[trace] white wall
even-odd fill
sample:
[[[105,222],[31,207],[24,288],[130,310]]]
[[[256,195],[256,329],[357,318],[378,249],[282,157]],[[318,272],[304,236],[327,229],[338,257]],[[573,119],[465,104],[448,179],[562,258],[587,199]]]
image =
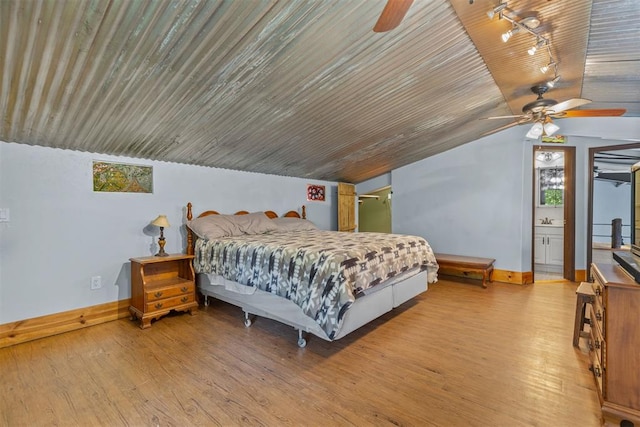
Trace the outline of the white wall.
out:
[[[0,142],[0,208],[10,208],[10,223],[0,223],[0,324],[130,298],[130,275],[129,258],[152,255],[157,251],[157,229],[148,225],[158,214],[166,214],[171,225],[165,232],[167,252],[184,252],[186,241],[183,225],[186,219],[186,202],[192,202],[195,214],[207,209],[215,209],[222,213],[232,213],[242,209],[252,211],[271,209],[280,214],[306,204],[308,218],[324,229],[336,229],[335,183],[136,159],[126,158]],[[92,191],[92,160],[113,161],[153,166],[154,194],[98,193]],[[327,202],[306,202],[306,187],[308,183],[327,185]],[[101,276],[103,288],[90,291],[91,276]]]
[[[309,218],[325,229],[336,229],[336,184],[332,183],[136,159],[122,158],[0,142],[0,208],[10,208],[11,222],[0,224],[0,324],[128,298],[130,294],[128,258],[155,254],[157,236],[149,234],[147,224],[160,213],[167,214],[172,226],[165,232],[168,252],[183,252],[185,237],[178,226],[185,221],[184,205],[191,200],[196,213],[207,208],[229,213],[242,209],[253,211],[271,209],[279,213],[307,204]],[[436,251],[495,257],[497,269],[530,272],[531,249],[533,141],[523,140],[528,126],[519,126],[478,140],[438,155],[392,171],[390,181],[393,188],[393,232],[422,235],[428,239]],[[586,269],[588,165],[588,147],[622,144],[625,139],[640,139],[640,117],[567,119],[556,121],[576,149],[576,269]],[[94,193],[92,187],[91,166],[94,159],[154,166],[154,194]],[[327,185],[327,203],[305,201],[307,183]],[[103,289],[90,291],[90,276],[102,276]]]
[[[530,199],[531,177],[523,173],[523,165],[527,156],[531,165],[531,143],[524,142],[521,129],[513,129],[492,135],[396,170],[392,171],[393,205],[393,230],[397,233],[417,234],[426,238],[436,252],[496,258],[496,268],[522,271],[524,254],[530,254],[530,249],[522,245],[524,232],[531,229],[531,209],[527,209],[522,200]]]

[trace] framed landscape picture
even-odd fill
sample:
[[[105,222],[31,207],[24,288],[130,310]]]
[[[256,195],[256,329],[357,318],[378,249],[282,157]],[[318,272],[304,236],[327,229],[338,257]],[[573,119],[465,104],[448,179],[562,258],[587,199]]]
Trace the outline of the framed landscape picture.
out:
[[[153,193],[153,170],[152,166],[147,166],[97,161],[93,161],[93,190],[96,192],[118,192],[141,193]]]

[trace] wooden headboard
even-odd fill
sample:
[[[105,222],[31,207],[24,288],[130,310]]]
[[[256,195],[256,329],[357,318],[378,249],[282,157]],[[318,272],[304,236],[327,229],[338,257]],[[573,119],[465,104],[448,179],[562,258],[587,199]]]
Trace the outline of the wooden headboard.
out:
[[[187,232],[187,254],[192,255],[194,254],[194,249],[195,241],[192,230],[185,225]],[[301,209],[302,214],[292,210],[285,213],[282,217],[289,217],[306,219],[306,207],[303,205]],[[196,217],[198,218],[213,215],[218,215],[219,212],[212,210],[206,210]],[[192,204],[188,201],[187,206],[187,221],[191,221],[193,218]],[[263,211],[271,219],[279,217],[274,211],[273,211]],[[247,211],[243,210],[235,213],[234,215],[243,215],[250,213]]]

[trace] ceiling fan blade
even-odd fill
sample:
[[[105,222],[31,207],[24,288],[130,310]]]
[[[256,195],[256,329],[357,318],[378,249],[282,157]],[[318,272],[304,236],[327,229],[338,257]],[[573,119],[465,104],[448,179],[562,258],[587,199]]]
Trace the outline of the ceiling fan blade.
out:
[[[589,117],[605,117],[622,116],[626,111],[626,109],[593,109],[589,110],[572,110],[563,112],[561,118]]]
[[[546,109],[546,113],[550,114],[562,112],[567,110],[577,108],[581,106],[592,102],[591,100],[579,98],[574,98],[556,104]]]
[[[518,118],[523,119],[527,119],[530,117],[526,115],[507,115],[505,116],[495,116],[483,118],[480,120],[488,120],[501,119]]]
[[[531,121],[527,119],[525,120],[519,120],[500,127],[484,133],[480,136],[484,136],[498,132],[509,128],[515,126]]]
[[[397,27],[402,21],[408,11],[414,0],[388,0],[380,16],[373,29],[374,32],[384,32],[389,31]]]

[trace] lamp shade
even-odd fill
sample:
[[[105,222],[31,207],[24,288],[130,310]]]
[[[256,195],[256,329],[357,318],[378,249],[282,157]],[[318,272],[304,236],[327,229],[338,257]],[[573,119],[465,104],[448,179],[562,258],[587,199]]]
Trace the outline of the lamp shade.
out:
[[[167,219],[166,215],[159,215],[156,219],[151,222],[152,225],[165,228],[170,227],[170,225]]]

